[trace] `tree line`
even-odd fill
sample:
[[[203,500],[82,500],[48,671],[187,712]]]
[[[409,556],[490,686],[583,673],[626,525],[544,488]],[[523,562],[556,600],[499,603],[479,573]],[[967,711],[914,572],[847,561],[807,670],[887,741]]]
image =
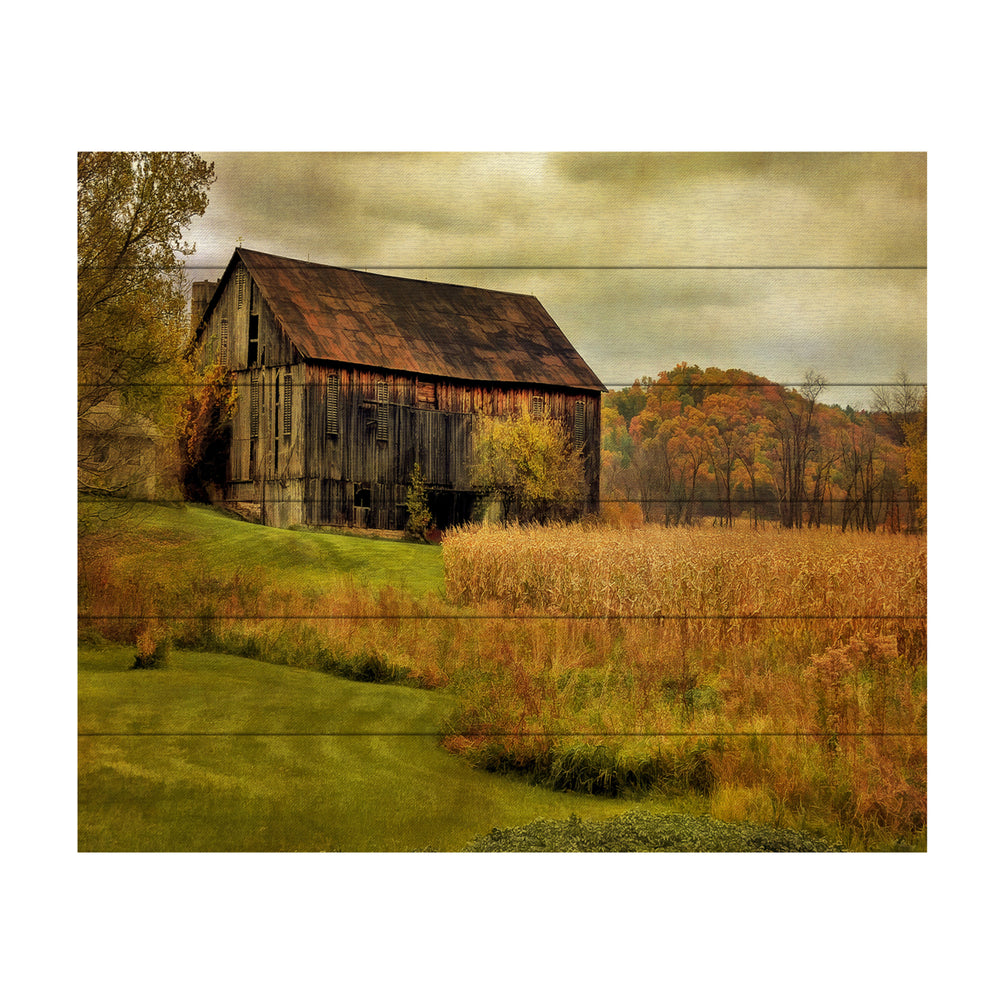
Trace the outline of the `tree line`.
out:
[[[870,411],[820,403],[826,380],[810,371],[798,387],[785,387],[743,370],[698,367],[682,363],[654,379],[647,377],[605,397],[602,419],[602,495],[606,506],[636,505],[645,521],[686,525],[706,517],[728,527],[743,515],[757,525],[767,521],[788,528],[832,527],[861,530],[921,531],[926,527],[926,391],[901,374],[895,385],[875,388]]]

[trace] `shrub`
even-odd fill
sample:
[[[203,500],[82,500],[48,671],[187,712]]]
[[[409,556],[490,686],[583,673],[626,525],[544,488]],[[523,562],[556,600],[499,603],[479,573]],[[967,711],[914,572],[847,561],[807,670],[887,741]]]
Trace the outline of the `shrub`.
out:
[[[534,416],[524,411],[509,419],[483,417],[477,425],[473,440],[473,461],[470,476],[474,488],[484,496],[498,502],[501,508],[503,521],[545,521],[571,518],[577,515],[583,495],[583,463],[580,450],[575,448],[563,426],[549,416]]]
[[[371,683],[405,683],[410,682],[420,686],[418,681],[412,681],[398,668],[389,662],[386,656],[380,653],[366,652],[352,654],[323,650],[314,661],[320,671],[352,680]]]
[[[556,791],[568,790],[612,796],[618,796],[630,792],[642,792],[650,789],[659,777],[660,757],[647,750],[616,748],[603,744],[575,743],[558,748],[553,756],[551,774],[547,783]]]
[[[172,647],[172,638],[161,629],[151,626],[142,630],[136,640],[136,646],[137,652],[131,669],[159,669],[167,666],[170,651]]]
[[[746,823],[730,824],[704,816],[658,815],[639,810],[631,810],[606,821],[585,821],[574,815],[567,820],[538,820],[526,826],[494,830],[470,843],[464,850],[480,852],[836,852],[843,848],[824,839],[793,831]]]
[[[407,538],[421,541],[425,541],[425,534],[432,526],[432,517],[428,504],[428,491],[419,462],[416,462],[411,475],[411,483],[407,494],[406,507],[408,516],[405,526],[404,532]]]

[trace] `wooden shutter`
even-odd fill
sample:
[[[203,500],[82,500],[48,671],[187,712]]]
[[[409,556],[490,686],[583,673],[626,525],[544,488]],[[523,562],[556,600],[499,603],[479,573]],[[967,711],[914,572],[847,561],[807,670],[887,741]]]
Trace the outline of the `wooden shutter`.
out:
[[[261,403],[261,382],[259,373],[254,373],[251,375],[250,396],[250,433],[253,438],[259,436],[260,411]]]
[[[283,423],[283,434],[287,437],[291,435],[292,431],[292,409],[291,405],[292,397],[292,375],[286,372],[283,377],[283,409],[282,413]]]
[[[576,401],[575,406],[574,435],[574,442],[577,447],[583,446],[585,439],[585,403],[582,401]]]
[[[531,402],[531,414],[532,418],[542,418],[544,411],[544,401],[542,397],[538,396],[533,396]]]
[[[339,372],[327,375],[326,433],[330,435],[337,435],[339,431],[339,387],[340,381]]]
[[[376,440],[381,441],[388,441],[388,387],[386,382],[379,382],[376,389],[377,411],[377,429]]]
[[[219,346],[219,362],[224,367],[229,367],[229,327],[227,319],[222,319],[220,323]]]

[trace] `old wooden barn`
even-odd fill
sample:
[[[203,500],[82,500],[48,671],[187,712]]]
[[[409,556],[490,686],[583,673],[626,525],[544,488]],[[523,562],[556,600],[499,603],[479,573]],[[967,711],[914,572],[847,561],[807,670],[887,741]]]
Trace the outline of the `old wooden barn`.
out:
[[[401,530],[406,520],[405,502],[415,461],[419,462],[428,485],[431,510],[439,528],[469,519],[474,504],[468,473],[474,415],[512,415],[524,407],[560,421],[584,454],[586,511],[596,511],[599,494],[601,383],[534,296],[361,272],[237,248],[219,283],[195,283],[191,306],[195,348],[204,364],[220,359],[239,391],[231,432],[222,500],[242,506],[268,525],[344,525]]]

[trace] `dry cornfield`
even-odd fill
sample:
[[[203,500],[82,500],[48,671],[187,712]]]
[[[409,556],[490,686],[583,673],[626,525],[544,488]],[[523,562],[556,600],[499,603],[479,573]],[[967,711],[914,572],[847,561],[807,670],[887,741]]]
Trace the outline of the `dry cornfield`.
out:
[[[866,622],[868,630],[921,631],[926,610],[926,540],[921,536],[820,532],[737,532],[708,528],[674,529],[650,526],[637,530],[614,530],[567,525],[504,528],[485,526],[452,531],[445,537],[444,552],[448,600],[460,605],[496,604],[507,614],[531,611],[563,616],[634,619],[691,618],[690,627],[705,637],[747,639],[746,622],[767,620],[769,631],[809,623],[809,629],[833,639],[843,638],[844,623]]]
[[[735,532],[712,528],[619,530],[575,526],[466,528],[446,535],[444,553],[448,600],[494,617],[492,653],[480,645],[474,670],[466,672],[465,713],[446,745],[486,767],[526,771],[551,782],[576,769],[576,780],[612,788],[671,783],[709,793],[729,819],[735,802],[768,800],[775,819],[821,813],[855,834],[881,829],[912,835],[926,820],[926,547],[924,537],[822,532]]]

